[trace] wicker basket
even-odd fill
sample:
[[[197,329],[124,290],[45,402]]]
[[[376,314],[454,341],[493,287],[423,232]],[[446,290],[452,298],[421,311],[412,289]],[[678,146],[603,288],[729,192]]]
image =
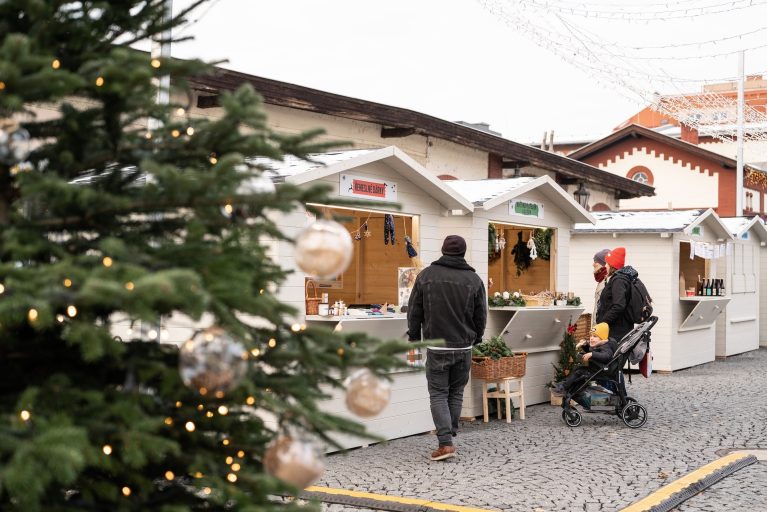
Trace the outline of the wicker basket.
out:
[[[583,313],[578,319],[575,324],[576,328],[574,335],[576,340],[586,339],[590,336],[592,316],[590,313]]]
[[[509,377],[523,377],[526,372],[526,363],[527,353],[522,352],[510,357],[503,357],[496,360],[486,357],[472,357],[471,374],[473,378],[486,380],[497,379],[501,379]]]
[[[311,280],[307,280],[305,286],[306,315],[319,315],[319,305],[322,299],[317,296],[317,290],[316,283]],[[313,289],[313,297],[310,297],[309,292],[309,284],[311,284]]]

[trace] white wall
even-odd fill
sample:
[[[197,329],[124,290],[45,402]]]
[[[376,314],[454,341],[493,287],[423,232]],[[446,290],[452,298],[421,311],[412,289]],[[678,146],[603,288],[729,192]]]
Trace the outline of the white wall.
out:
[[[767,161],[767,141],[746,141],[744,144],[744,162],[749,163],[763,162]],[[737,142],[714,141],[716,142],[705,142],[698,146],[729,158],[736,159],[737,155]]]
[[[610,234],[595,234],[573,233],[569,260],[570,276],[570,289],[580,296],[589,313],[593,308],[596,283],[593,277],[592,263],[594,254],[603,248],[612,249],[621,246],[626,248],[626,264],[634,267],[645,284],[654,302],[654,314],[660,318],[652,332],[652,351],[654,358],[654,370],[671,370],[672,323],[671,318],[672,301],[678,297],[678,277],[672,279],[672,248],[671,238],[661,238],[659,234],[618,234],[615,238]]]
[[[265,110],[269,120],[269,125],[278,132],[290,134],[321,127],[327,132],[320,140],[347,141],[356,148],[379,148],[395,145],[429,170],[433,175],[449,174],[461,179],[486,179],[488,174],[488,153],[463,146],[447,141],[419,135],[397,138],[381,138],[380,133],[381,127],[377,124],[351,120],[323,114],[319,114],[271,105],[265,105]]]
[[[674,163],[670,160],[665,160],[662,153],[657,155],[654,150],[649,153],[643,148],[638,148],[631,155],[627,153],[605,165],[600,165],[599,168],[620,176],[625,177],[634,166],[644,166],[651,170],[654,178],[655,196],[620,200],[620,209],[627,210],[668,209],[670,204],[673,209],[698,208],[716,208],[718,204],[718,174],[709,175],[707,169],[693,168],[689,165],[682,166],[678,161]]]

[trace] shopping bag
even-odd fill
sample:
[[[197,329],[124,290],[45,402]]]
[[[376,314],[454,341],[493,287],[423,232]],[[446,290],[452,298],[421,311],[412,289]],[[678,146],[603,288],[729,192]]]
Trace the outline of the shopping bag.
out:
[[[652,355],[650,350],[648,349],[639,364],[639,368],[640,372],[645,378],[649,378],[649,377],[652,372]]]

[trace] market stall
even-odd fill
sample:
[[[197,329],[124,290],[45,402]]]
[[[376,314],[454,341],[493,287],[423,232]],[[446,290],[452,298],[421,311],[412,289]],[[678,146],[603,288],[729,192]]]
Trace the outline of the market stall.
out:
[[[726,310],[717,322],[716,357],[726,357],[759,348],[760,317],[760,258],[761,248],[767,244],[767,230],[759,217],[748,218],[743,217],[721,219],[734,237],[732,256],[727,259],[725,277],[727,294],[731,300]]]
[[[594,218],[548,176],[537,178],[524,177],[500,180],[450,181],[449,185],[472,201],[475,206],[472,218],[470,262],[485,280],[491,297],[498,293],[518,294],[527,305],[490,307],[485,338],[500,335],[514,352],[528,352],[526,376],[524,380],[525,398],[527,405],[550,401],[547,385],[554,378],[554,368],[563,334],[568,323],[575,322],[583,311],[583,307],[566,305],[570,284],[568,267],[570,231],[575,222],[591,222]],[[472,417],[482,414],[481,389],[480,383],[473,383],[465,395],[462,415]]]
[[[657,371],[673,371],[715,360],[716,331],[714,327],[719,316],[724,311],[730,299],[725,276],[728,258],[733,252],[733,236],[714,211],[708,210],[594,213],[596,224],[578,224],[573,231],[569,264],[572,289],[584,299],[584,304],[590,311],[593,307],[595,282],[592,273],[593,255],[603,248],[626,247],[626,264],[634,267],[651,295],[654,305],[654,314],[660,319],[652,331],[653,368]]]
[[[278,291],[279,300],[292,305],[301,312],[295,322],[346,332],[363,332],[380,339],[406,338],[407,322],[401,306],[406,305],[409,293],[422,261],[428,264],[438,258],[444,236],[457,232],[469,232],[473,205],[397,148],[390,147],[377,150],[358,150],[317,156],[324,165],[289,161],[271,168],[277,179],[300,186],[327,185],[331,190],[329,195],[341,202],[349,199],[378,201],[363,208],[340,205],[334,202],[312,206],[324,215],[335,218],[345,226],[352,238],[352,260],[347,270],[335,278],[319,279],[305,275],[295,264],[295,248],[291,243],[271,241],[271,254],[284,268],[295,271]],[[389,439],[425,432],[433,429],[425,376],[419,371],[400,371],[392,375],[390,404],[378,415],[369,419],[353,416],[346,408],[343,391],[333,390],[331,399],[323,403],[324,410],[360,421],[374,434]],[[286,236],[293,237],[315,220],[315,216],[304,210],[277,217],[278,226]],[[359,446],[369,441],[345,437],[338,440],[346,447]],[[410,361],[414,365],[423,365],[415,353]]]

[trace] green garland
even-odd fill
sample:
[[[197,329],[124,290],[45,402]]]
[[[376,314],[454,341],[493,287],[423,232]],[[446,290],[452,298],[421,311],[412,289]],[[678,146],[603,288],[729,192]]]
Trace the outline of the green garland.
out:
[[[543,228],[541,229],[535,229],[533,235],[535,245],[536,245],[537,255],[541,260],[549,261],[551,256],[551,245],[553,234],[553,229]]]

